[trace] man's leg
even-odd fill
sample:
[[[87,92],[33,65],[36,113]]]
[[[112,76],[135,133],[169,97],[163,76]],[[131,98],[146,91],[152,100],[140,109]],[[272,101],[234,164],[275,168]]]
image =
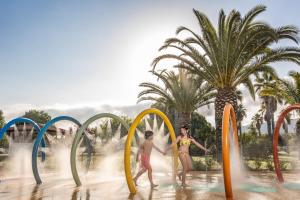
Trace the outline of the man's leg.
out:
[[[135,179],[133,179],[136,186],[137,186],[137,181],[140,176],[147,171],[146,170],[145,168],[142,168],[137,174],[134,178]]]
[[[148,170],[148,177],[152,188],[157,186],[159,185],[154,184],[153,181],[152,174],[152,170],[150,167]]]

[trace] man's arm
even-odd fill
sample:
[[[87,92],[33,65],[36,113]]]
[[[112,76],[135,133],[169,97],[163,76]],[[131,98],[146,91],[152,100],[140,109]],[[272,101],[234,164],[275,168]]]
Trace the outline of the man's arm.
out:
[[[164,155],[165,155],[165,152],[164,152],[160,149],[154,144],[153,143],[153,148],[156,149],[156,150]]]
[[[136,158],[136,162],[140,161],[139,160],[139,154],[140,154],[143,147],[142,143],[141,145],[140,143],[137,153]]]
[[[176,144],[180,141],[181,137],[182,136],[178,136],[176,139],[176,141],[174,142],[165,149],[165,152],[169,151],[173,146],[178,145]]]

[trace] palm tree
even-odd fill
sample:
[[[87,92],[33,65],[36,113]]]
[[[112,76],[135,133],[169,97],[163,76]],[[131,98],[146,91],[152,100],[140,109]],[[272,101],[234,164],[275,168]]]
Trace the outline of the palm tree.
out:
[[[246,108],[244,107],[242,103],[243,97],[241,90],[236,90],[237,103],[236,118],[237,122],[238,130],[241,136],[242,132],[242,123],[243,119],[247,116],[246,112]]]
[[[261,135],[261,127],[263,122],[262,111],[263,110],[259,110],[258,113],[257,113],[252,117],[252,121],[251,123],[253,127],[255,127],[258,132],[259,136]]]
[[[167,113],[171,111],[175,111],[175,130],[179,131],[181,124],[191,124],[191,116],[192,112],[201,107],[205,105],[208,105],[214,101],[211,100],[215,97],[215,93],[212,88],[212,87],[202,80],[196,79],[188,74],[185,70],[179,69],[178,75],[173,71],[168,72],[164,70],[160,73],[156,72],[151,72],[163,83],[163,87],[157,84],[146,82],[141,83],[140,86],[144,88],[144,90],[138,94],[138,102],[145,101],[151,101],[158,105],[163,105]]]
[[[267,127],[268,135],[271,136],[274,131],[275,125],[274,114],[277,110],[277,104],[282,102],[281,98],[277,96],[266,95],[261,93],[264,89],[270,87],[270,85],[272,85],[279,79],[276,73],[272,73],[264,72],[261,74],[257,74],[256,77],[256,82],[255,86],[256,88],[256,92],[258,92],[260,97],[262,100],[262,106],[264,113],[264,119],[267,123]]]
[[[270,85],[260,92],[264,95],[267,95],[283,99],[286,103],[291,104],[300,103],[300,73],[298,72],[292,71],[288,73],[291,78],[291,80],[283,80],[277,79],[277,83]],[[296,133],[300,138],[300,119],[299,119],[296,124]]]
[[[236,117],[237,121],[238,129],[240,136],[242,133],[242,123],[243,119],[247,116],[246,113],[246,108],[242,105],[244,104],[239,103],[241,104],[238,104],[236,112]]]
[[[294,26],[285,26],[274,28],[262,21],[255,21],[257,16],[266,10],[266,7],[259,5],[250,10],[246,15],[242,16],[239,11],[232,10],[227,17],[222,9],[220,10],[217,30],[212,24],[208,17],[203,13],[197,10],[193,10],[200,27],[200,34],[197,33],[186,27],[179,27],[176,32],[178,34],[184,31],[192,35],[184,39],[176,38],[168,38],[159,50],[170,48],[178,50],[179,54],[173,53],[168,53],[161,55],[154,59],[153,64],[153,70],[161,60],[169,59],[173,59],[183,63],[179,67],[184,68],[205,80],[217,90],[217,95],[215,99],[215,120],[217,137],[218,153],[218,160],[221,159],[221,140],[222,117],[223,109],[226,103],[231,103],[236,110],[237,108],[237,99],[235,93],[236,87],[242,84],[248,88],[254,99],[254,91],[252,82],[250,76],[255,73],[262,71],[266,71],[273,72],[273,69],[268,64],[280,61],[289,61],[299,64],[300,60],[300,49],[295,47],[275,47],[273,44],[284,39],[288,39],[298,43],[297,37],[298,31]]]

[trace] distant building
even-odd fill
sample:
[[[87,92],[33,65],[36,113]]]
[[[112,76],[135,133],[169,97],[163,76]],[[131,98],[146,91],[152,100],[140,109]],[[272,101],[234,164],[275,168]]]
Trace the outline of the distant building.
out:
[[[31,124],[27,123],[17,123],[16,125],[9,128],[6,133],[14,143],[21,143],[25,142],[28,143],[32,143],[37,136],[37,132]],[[64,129],[58,128],[54,127],[56,126],[52,126],[47,129],[47,134],[49,134],[53,137],[56,137],[59,131],[59,134],[64,135],[67,133],[73,134],[71,133],[74,131],[70,130],[68,131]],[[50,143],[48,137],[44,137],[46,144],[49,144]],[[39,127],[43,127],[44,126],[43,124],[39,124]],[[25,128],[24,126],[25,124]]]

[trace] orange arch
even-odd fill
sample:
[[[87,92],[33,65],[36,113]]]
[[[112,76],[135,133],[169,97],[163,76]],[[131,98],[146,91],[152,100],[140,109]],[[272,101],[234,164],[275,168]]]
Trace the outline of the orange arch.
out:
[[[237,127],[236,118],[233,106],[232,105],[227,103],[224,108],[223,114],[222,131],[222,154],[223,168],[224,184],[226,196],[226,199],[231,199],[233,198],[232,185],[231,179],[230,164],[230,132],[229,130],[230,124],[232,125],[233,133],[234,155],[236,155],[236,159],[240,159],[239,149],[238,134]]]
[[[284,181],[284,177],[283,179],[282,173],[280,169],[279,163],[278,152],[278,148],[277,150],[278,144],[279,134],[281,126],[285,118],[288,114],[290,112],[293,110],[300,109],[300,104],[296,104],[289,106],[281,112],[280,116],[279,116],[277,121],[276,124],[273,136],[273,156],[275,171],[278,179],[282,184]]]

